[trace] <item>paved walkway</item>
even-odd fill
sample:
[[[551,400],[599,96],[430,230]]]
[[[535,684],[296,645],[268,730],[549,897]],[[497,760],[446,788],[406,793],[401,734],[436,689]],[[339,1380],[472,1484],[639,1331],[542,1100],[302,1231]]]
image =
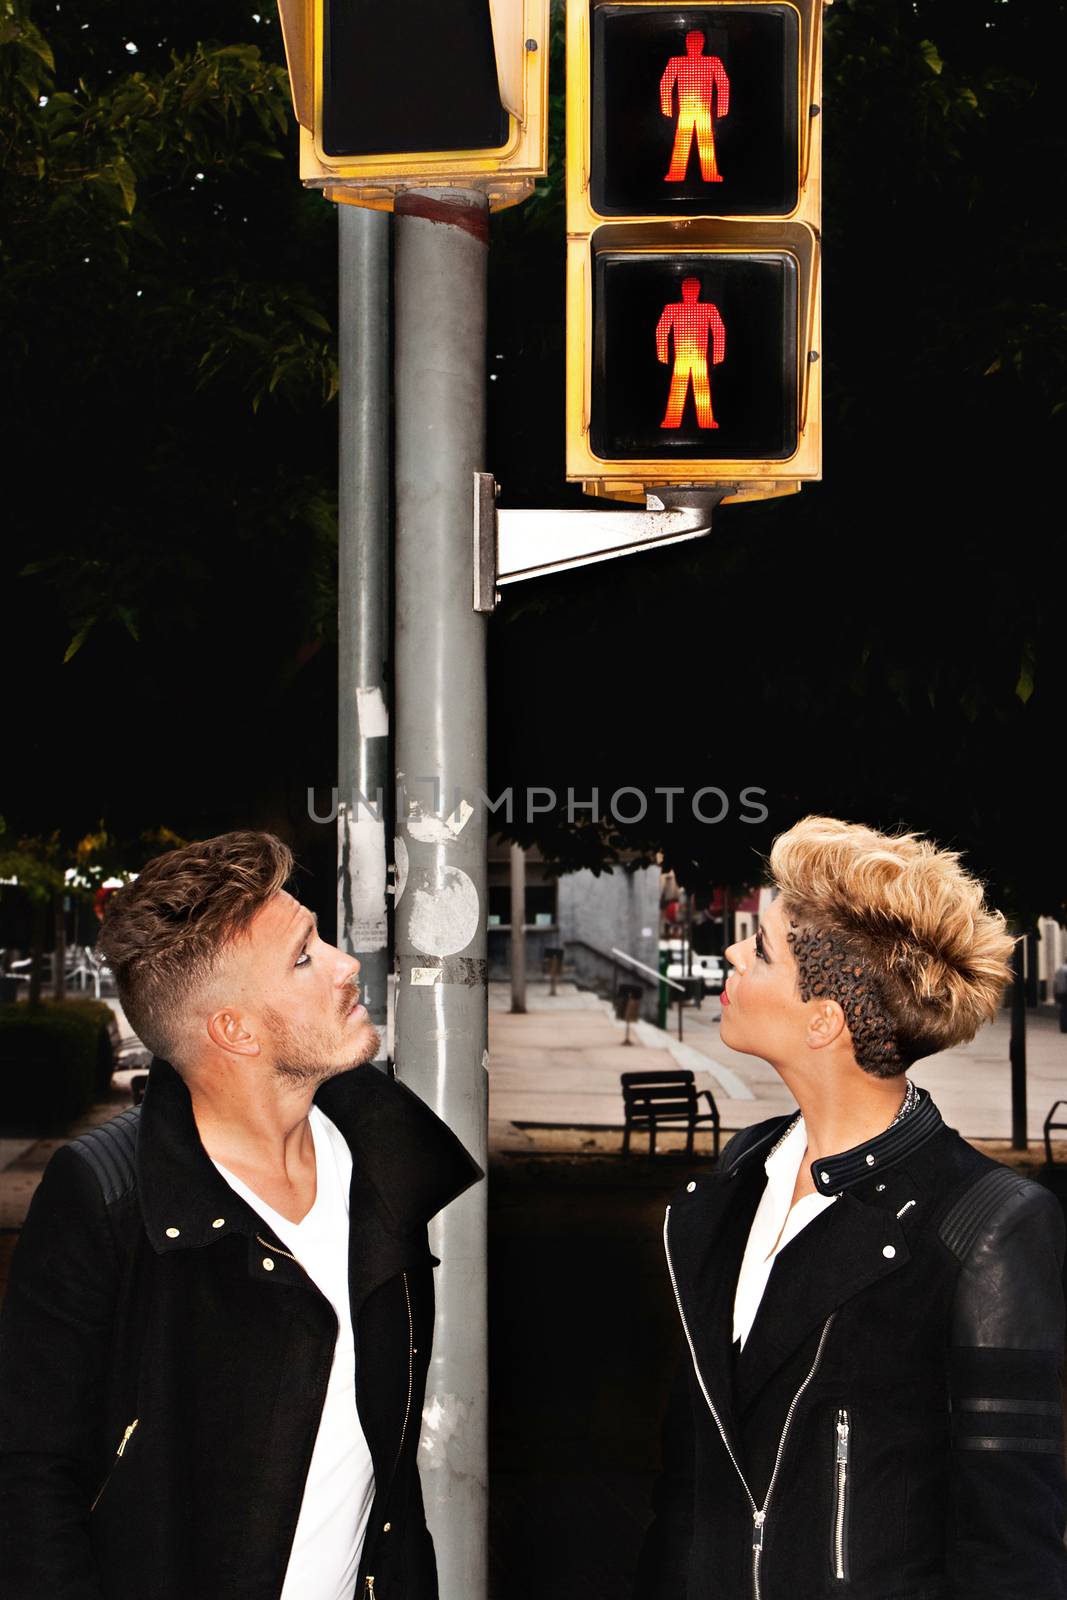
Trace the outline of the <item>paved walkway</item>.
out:
[[[672,1033],[641,1022],[631,1029],[631,1045],[624,1045],[625,1025],[617,1020],[608,1002],[565,983],[553,998],[541,984],[528,987],[527,1015],[511,1015],[508,985],[490,985],[490,1143],[495,1150],[517,1152],[525,1149],[618,1148],[618,1136],[605,1131],[622,1128],[623,1111],[619,1077],[623,1071],[685,1066],[695,1071],[698,1088],[712,1089],[725,1129],[735,1129],[794,1108],[795,1103],[771,1066],[726,1048],[719,1038],[717,1001],[707,999],[700,1010],[686,1009],[683,1042],[677,1041],[677,1011],[672,1011]],[[929,1089],[947,1121],[968,1138],[1004,1142],[1011,1136],[1009,1013],[1003,1012],[970,1043],[917,1064],[911,1071],[916,1082]],[[1054,1099],[1067,1096],[1067,1036],[1059,1032],[1056,1011],[1044,1008],[1027,1013],[1029,1137],[1040,1142],[1043,1121]],[[584,1141],[563,1131],[584,1130]]]

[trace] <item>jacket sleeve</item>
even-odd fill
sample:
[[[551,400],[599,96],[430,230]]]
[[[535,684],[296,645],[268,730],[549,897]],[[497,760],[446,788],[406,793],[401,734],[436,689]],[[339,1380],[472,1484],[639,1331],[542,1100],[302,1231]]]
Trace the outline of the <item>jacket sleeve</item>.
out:
[[[690,1552],[694,1528],[695,1450],[694,1402],[689,1360],[680,1360],[664,1420],[662,1470],[653,1492],[654,1518],[646,1533],[639,1560],[634,1589],[634,1600],[683,1600],[687,1592]]]
[[[101,1600],[89,1533],[89,1508],[95,1489],[92,1443],[100,1425],[120,1267],[100,1188],[87,1163],[65,1146],[51,1160],[32,1202],[14,1256],[0,1323],[0,1600]]]
[[[1003,1600],[1023,1595],[1029,1600],[1067,1600],[1067,1552],[1064,1545],[1067,1499],[1064,1470],[1061,1378],[1064,1346],[1064,1305],[1061,1276],[1065,1228],[1058,1201],[1047,1191],[999,1167],[973,1186],[945,1219],[940,1236],[961,1262],[954,1303],[949,1378],[952,1425],[951,1508],[947,1562],[953,1600]]]

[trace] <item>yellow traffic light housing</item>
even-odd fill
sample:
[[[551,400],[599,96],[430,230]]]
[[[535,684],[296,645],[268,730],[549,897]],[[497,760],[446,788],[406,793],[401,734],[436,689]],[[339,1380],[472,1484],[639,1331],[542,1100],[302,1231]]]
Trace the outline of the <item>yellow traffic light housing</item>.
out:
[[[821,201],[821,0],[567,0],[567,476],[593,494],[636,500],[663,485],[729,486],[728,500],[789,494],[821,474],[821,349],[819,228]]]
[[[494,210],[523,199],[547,168],[548,0],[406,0],[402,7],[376,0],[279,0],[295,113],[300,126],[300,176],[306,186],[321,188],[332,200],[391,210],[397,192],[406,188],[456,186],[485,191]]]

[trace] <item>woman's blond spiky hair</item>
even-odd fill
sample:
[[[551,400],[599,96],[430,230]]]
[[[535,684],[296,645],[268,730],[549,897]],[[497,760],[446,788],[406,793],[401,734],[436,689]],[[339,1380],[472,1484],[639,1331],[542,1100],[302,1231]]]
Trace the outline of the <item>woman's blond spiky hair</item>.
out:
[[[959,854],[913,834],[887,835],[865,826],[821,816],[808,816],[775,840],[768,863],[787,915],[797,929],[817,930],[862,967],[876,987],[905,1063],[967,1041],[997,1012],[1009,977],[1013,942],[1001,913],[985,907],[982,885],[961,867]]]

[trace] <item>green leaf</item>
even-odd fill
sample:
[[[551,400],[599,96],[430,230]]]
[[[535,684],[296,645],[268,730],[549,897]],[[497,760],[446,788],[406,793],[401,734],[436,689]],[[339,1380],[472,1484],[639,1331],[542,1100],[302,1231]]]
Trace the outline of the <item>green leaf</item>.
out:
[[[1014,691],[1017,698],[1025,705],[1034,693],[1036,664],[1032,647],[1029,643],[1024,645],[1018,678]]]
[[[68,663],[79,651],[92,628],[94,619],[90,619],[76,633],[68,645],[63,657],[64,664]]]
[[[929,39],[921,41],[919,47],[920,53],[929,69],[936,77],[941,75],[943,68],[943,63],[936,45]]]
[[[124,158],[119,158],[114,164],[112,171],[121,193],[125,209],[128,214],[132,213],[136,204],[137,188],[136,176],[130,163]]]

